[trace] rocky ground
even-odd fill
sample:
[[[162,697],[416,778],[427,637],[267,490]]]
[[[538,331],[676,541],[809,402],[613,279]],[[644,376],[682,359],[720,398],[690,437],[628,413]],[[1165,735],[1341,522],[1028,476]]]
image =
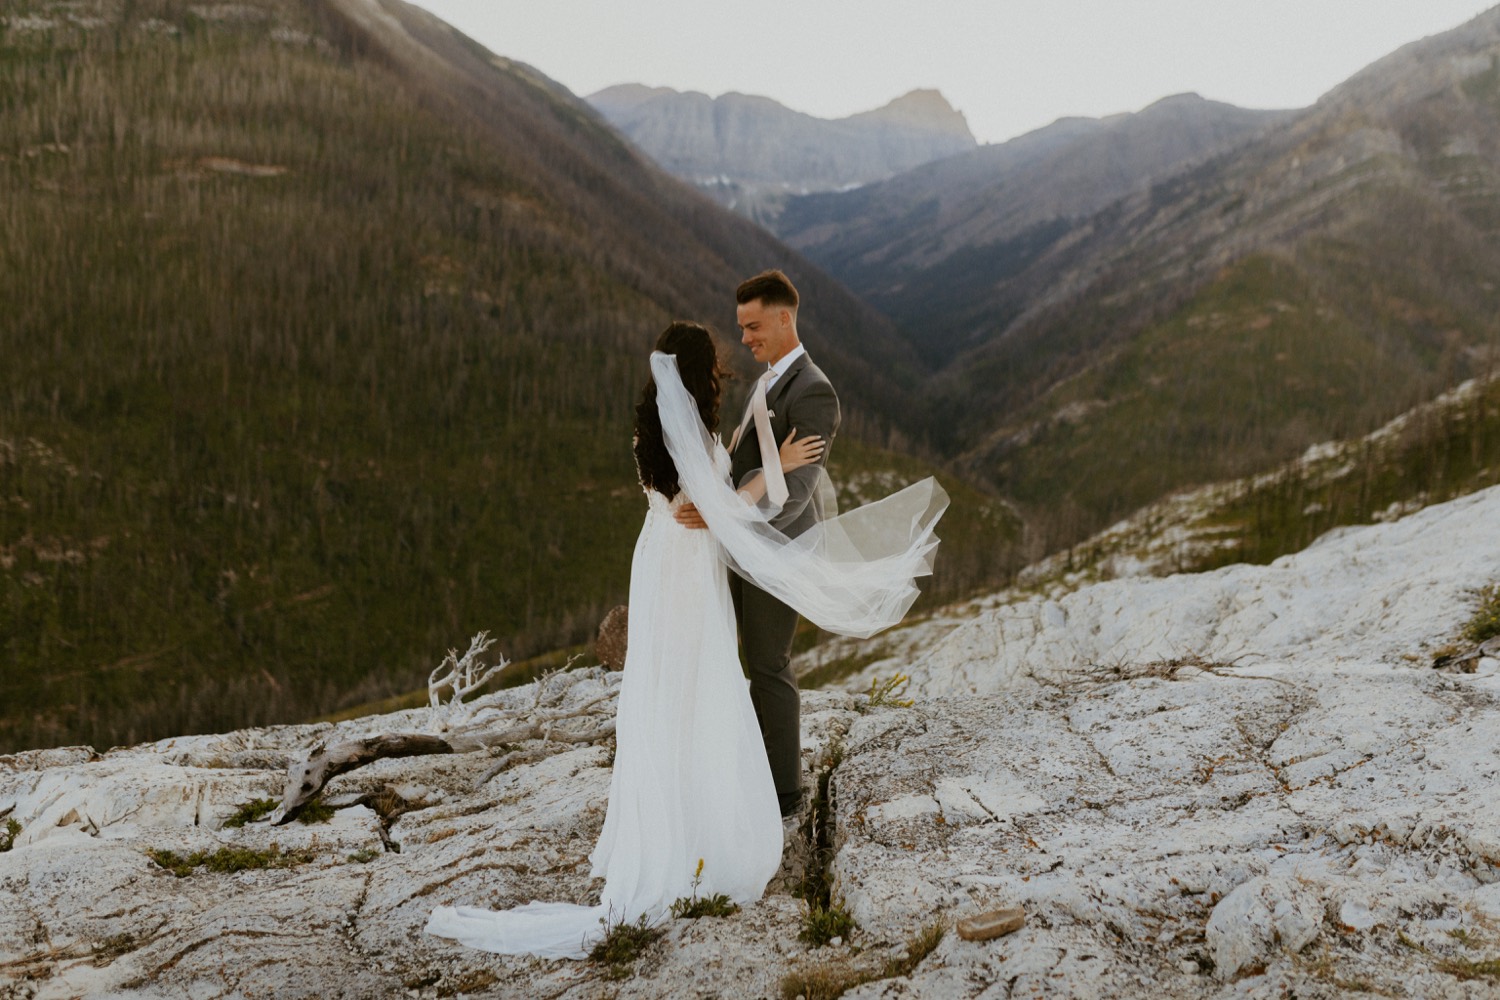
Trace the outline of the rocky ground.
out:
[[[0,862],[0,997],[760,997],[794,996],[855,971],[869,979],[846,997],[1493,997],[1500,989],[1500,663],[1482,658],[1473,674],[1433,671],[1431,657],[1474,614],[1477,590],[1500,575],[1500,488],[1380,525],[1344,530],[1270,566],[1097,584],[1063,595],[1012,598],[936,617],[884,639],[887,656],[850,681],[853,690],[899,668],[912,675],[910,706],[878,705],[852,692],[809,692],[804,705],[808,765],[832,816],[826,874],[858,929],[821,948],[799,942],[806,905],[792,893],[805,869],[823,870],[800,830],[789,832],[787,871],[759,903],[729,917],[674,920],[619,979],[601,964],[493,957],[422,935],[432,905],[460,902],[500,908],[534,899],[590,900],[587,856],[602,820],[610,747],[552,745],[550,755],[483,780],[496,761],[489,752],[384,760],[334,780],[324,800],[336,809],[324,823],[222,827],[242,802],[280,796],[287,764],[330,736],[420,729],[425,712],[174,740],[97,754],[83,747],[0,757]],[[921,929],[1008,904],[1025,907],[1028,925],[1013,935],[978,944],[949,933],[913,967],[899,960]],[[176,876],[149,852],[212,853],[229,847],[288,867]],[[618,677],[595,668],[560,697],[575,706],[612,691]],[[523,715],[536,692],[521,688],[486,699],[500,710]]]

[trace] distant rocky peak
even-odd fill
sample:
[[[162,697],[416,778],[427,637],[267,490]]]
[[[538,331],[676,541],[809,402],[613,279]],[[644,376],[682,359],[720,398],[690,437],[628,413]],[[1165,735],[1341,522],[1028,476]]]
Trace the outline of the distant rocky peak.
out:
[[[731,92],[712,98],[704,94],[627,83],[591,94],[586,100],[641,150],[669,172],[696,185],[727,206],[765,225],[774,219],[789,196],[814,192],[842,190],[884,179],[926,163],[971,151],[978,145],[963,116],[936,90],[918,88],[877,109],[837,119],[825,119],[791,109],[768,97]]]
[[[636,83],[625,83],[605,88],[586,98],[587,102],[607,114],[622,114],[629,113],[655,100],[676,97],[682,93],[670,87],[653,87]],[[689,91],[686,96],[700,96],[706,99],[708,95],[694,95]]]
[[[1196,107],[1211,103],[1196,92],[1185,92],[1162,97],[1149,105],[1142,111],[1178,107]]]
[[[937,89],[915,89],[897,98],[880,108],[851,116],[853,120],[880,121],[963,137],[973,141],[973,136],[964,115],[955,109]]]

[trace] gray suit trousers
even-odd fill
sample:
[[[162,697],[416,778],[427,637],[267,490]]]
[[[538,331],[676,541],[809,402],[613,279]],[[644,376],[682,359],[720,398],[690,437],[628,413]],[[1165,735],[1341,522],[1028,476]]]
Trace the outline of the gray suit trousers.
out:
[[[790,664],[793,640],[799,617],[794,609],[731,573],[730,589],[750,683],[751,698],[762,733],[777,794],[797,793],[801,786],[800,695],[796,676]]]

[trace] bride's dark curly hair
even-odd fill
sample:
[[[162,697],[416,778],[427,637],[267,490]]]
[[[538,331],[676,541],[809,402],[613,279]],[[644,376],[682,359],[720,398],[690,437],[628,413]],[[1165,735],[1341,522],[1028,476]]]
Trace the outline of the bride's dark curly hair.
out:
[[[677,321],[666,328],[656,341],[655,350],[676,356],[678,368],[683,384],[696,400],[702,421],[711,433],[718,429],[721,382],[731,374],[721,366],[710,331],[697,323]],[[678,472],[665,444],[657,404],[657,391],[654,379],[648,379],[636,409],[634,452],[641,484],[671,499],[679,492]]]

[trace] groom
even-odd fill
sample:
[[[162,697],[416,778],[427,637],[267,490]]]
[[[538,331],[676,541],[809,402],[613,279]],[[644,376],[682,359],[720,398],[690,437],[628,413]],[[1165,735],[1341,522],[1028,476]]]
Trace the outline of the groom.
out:
[[[768,366],[766,397],[773,450],[795,429],[797,439],[817,434],[825,445],[818,463],[826,462],[841,416],[834,388],[802,347],[797,330],[798,292],[780,270],[769,270],[745,280],[736,290],[737,320],[742,340],[757,361]],[[783,817],[794,815],[801,801],[800,694],[789,659],[799,614],[791,608],[732,573],[730,587],[750,682],[750,693],[760,725]],[[820,517],[811,501],[818,468],[811,464],[786,473],[787,499],[771,523],[791,538],[801,534]],[[733,483],[740,484],[749,472],[780,462],[775,450],[765,454],[748,412],[731,444]],[[675,518],[688,527],[707,527],[694,507],[684,503]]]

